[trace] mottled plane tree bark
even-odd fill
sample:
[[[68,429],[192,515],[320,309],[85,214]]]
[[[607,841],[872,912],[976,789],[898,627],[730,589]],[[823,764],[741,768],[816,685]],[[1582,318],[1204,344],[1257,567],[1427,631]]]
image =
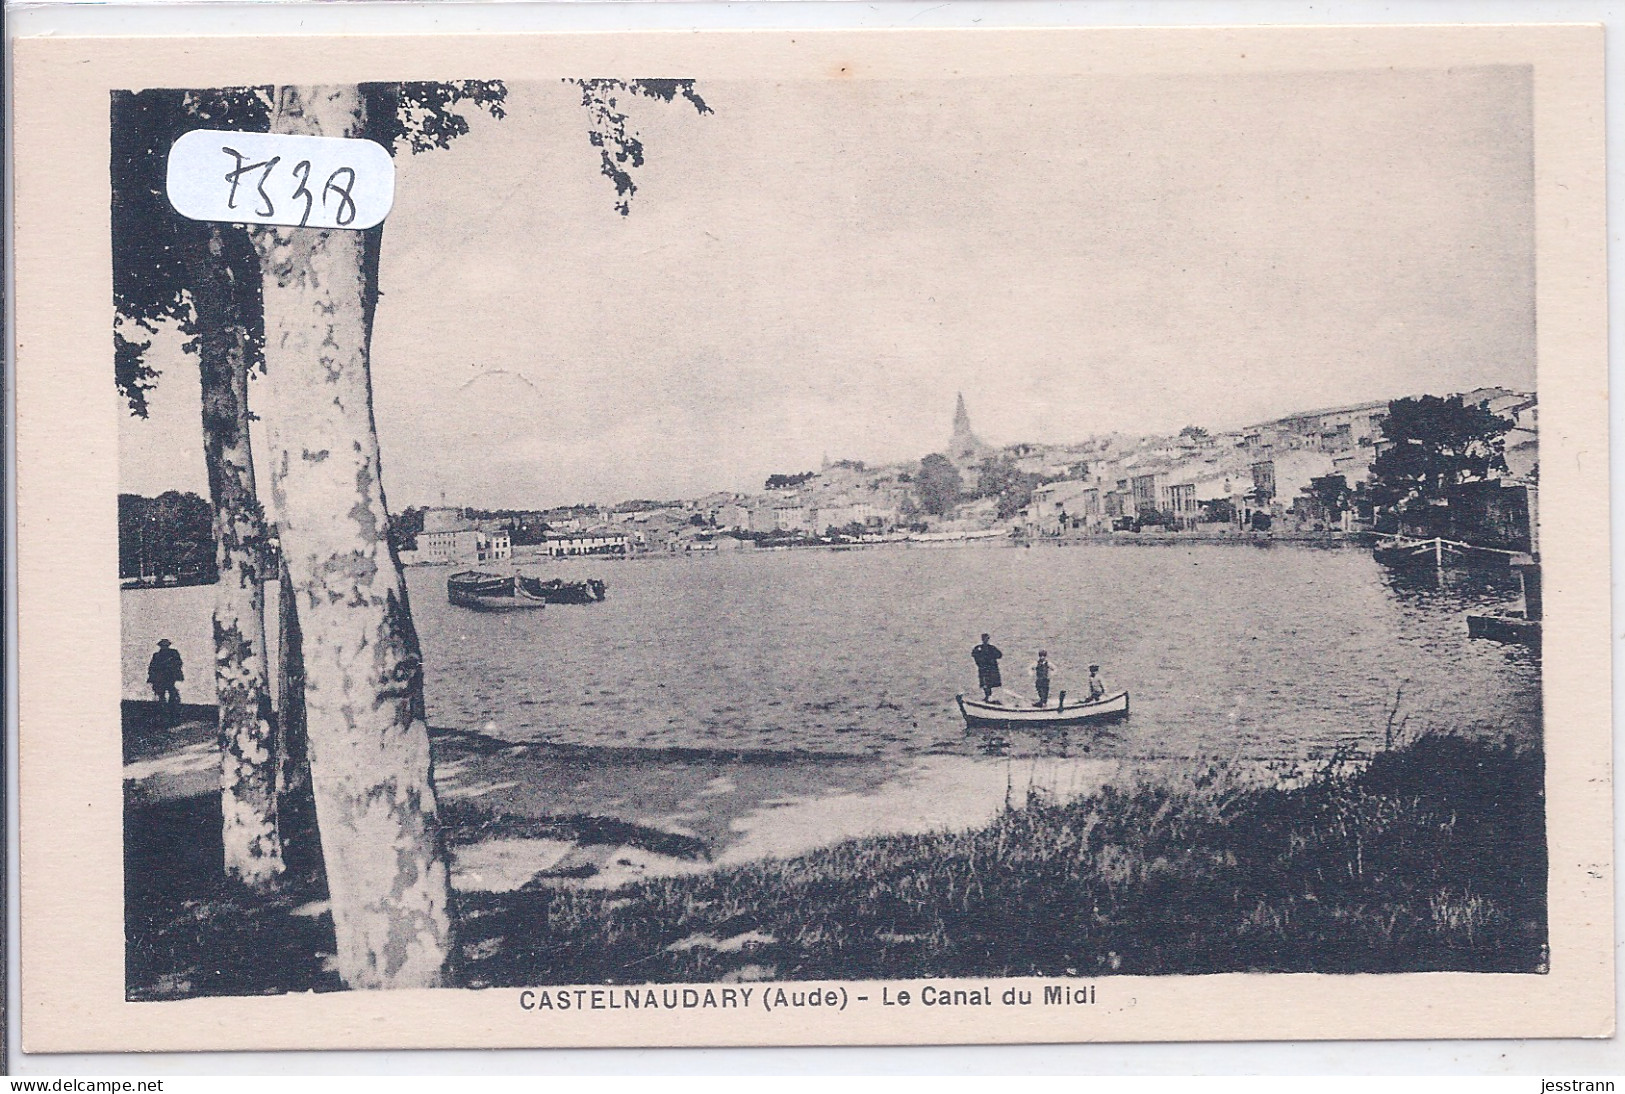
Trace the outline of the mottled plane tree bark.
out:
[[[254,234],[262,269],[271,411],[267,417],[271,486],[291,595],[301,635],[305,726],[313,795],[334,918],[339,972],[349,986],[365,988],[435,987],[446,982],[453,945],[447,860],[440,843],[422,687],[422,662],[402,572],[387,535],[389,517],[371,401],[370,346],[377,299],[382,226],[364,231],[261,227]],[[387,85],[277,88],[270,128],[273,133],[379,139],[391,148],[400,128],[401,88]]]
[[[447,982],[453,948],[448,869],[436,822],[436,803],[422,688],[422,664],[402,571],[387,534],[389,517],[371,401],[370,354],[382,235],[381,226],[365,231],[261,227],[252,233],[260,260],[271,412],[267,417],[272,494],[302,649],[304,711],[312,788],[334,917],[340,975],[352,987],[433,987]],[[500,117],[501,83],[280,87],[274,90],[271,132],[376,139],[392,150],[402,141],[416,152],[443,146],[467,130],[467,122],[448,108],[467,97]],[[602,171],[615,182],[622,216],[633,191],[629,169],[642,164],[642,148],[617,105],[622,93],[671,100],[678,94],[708,113],[689,81],[576,81],[591,115],[590,138],[602,151]]]
[[[256,890],[271,887],[284,871],[273,757],[276,747],[264,619],[267,532],[257,493],[250,440],[249,373],[259,364],[262,329],[257,261],[246,232],[240,226],[194,223],[173,212],[163,194],[165,157],[170,144],[186,130],[215,126],[253,127],[265,108],[251,92],[194,94],[165,90],[113,95],[111,180],[115,308],[115,380],[135,414],[146,416],[146,396],[159,377],[144,356],[151,343],[134,332],[156,334],[162,322],[172,322],[188,335],[199,364],[205,464],[213,513],[217,576],[213,615],[214,667],[221,763],[222,837],[225,873]]]
[[[257,491],[250,439],[249,376],[264,365],[260,262],[244,226],[191,222],[171,209],[164,191],[168,149],[183,133],[200,128],[264,132],[269,124],[270,88],[239,87],[196,91],[160,89],[112,94],[110,166],[115,320],[115,383],[135,416],[147,416],[147,395],[161,378],[146,353],[163,324],[172,324],[185,334],[199,362],[205,464],[213,508],[218,578],[213,616],[225,872],[258,890],[271,885],[284,871],[282,843],[289,837],[282,801],[291,795],[296,808],[306,790],[296,617],[285,597],[279,634],[284,671],[273,719],[264,611],[268,534]],[[469,127],[454,107],[466,99],[500,116],[501,83],[403,84],[399,112],[377,126],[380,139],[421,151],[445,147]],[[420,682],[412,698],[421,716],[424,706]]]

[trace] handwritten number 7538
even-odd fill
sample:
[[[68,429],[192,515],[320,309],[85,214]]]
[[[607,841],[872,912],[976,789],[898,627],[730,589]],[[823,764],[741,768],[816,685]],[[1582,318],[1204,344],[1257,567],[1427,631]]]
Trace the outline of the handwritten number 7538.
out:
[[[274,215],[275,207],[265,187],[273,170],[281,160],[279,156],[257,163],[245,163],[247,157],[230,147],[222,146],[222,151],[235,159],[235,168],[223,176],[231,185],[227,203],[228,209],[236,209],[237,192],[243,176],[257,170],[261,172],[255,188],[265,208],[255,210],[256,216],[267,217]],[[356,171],[349,167],[339,167],[329,176],[322,191],[321,203],[326,209],[330,194],[336,194],[338,199],[335,221],[340,227],[347,226],[355,220],[357,209],[352,194],[356,181]],[[312,167],[310,160],[301,160],[290,169],[299,182],[292,195],[294,199],[303,198],[306,203],[298,226],[306,226],[315,203],[315,195],[307,188]],[[342,185],[337,181],[343,176]]]

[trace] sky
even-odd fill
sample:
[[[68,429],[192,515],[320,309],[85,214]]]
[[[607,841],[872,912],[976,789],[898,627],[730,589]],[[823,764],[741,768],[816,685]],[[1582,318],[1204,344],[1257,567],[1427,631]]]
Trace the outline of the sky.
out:
[[[758,489],[768,474],[816,468],[824,456],[882,463],[914,459],[946,445],[957,391],[964,393],[976,431],[990,443],[1077,441],[1096,433],[1232,427],[1314,407],[1494,385],[1535,388],[1533,151],[1530,72],[1520,67],[1224,75],[1123,75],[1030,79],[707,81],[696,86],[714,113],[638,98],[625,107],[646,149],[628,217],[618,216],[575,90],[561,83],[512,83],[502,122],[480,116],[450,150],[398,158],[396,204],[386,223],[372,369],[384,478],[392,507],[436,503],[515,508]],[[151,351],[164,373],[148,421],[127,419],[120,439],[124,490],[204,489],[196,368],[168,334]]]

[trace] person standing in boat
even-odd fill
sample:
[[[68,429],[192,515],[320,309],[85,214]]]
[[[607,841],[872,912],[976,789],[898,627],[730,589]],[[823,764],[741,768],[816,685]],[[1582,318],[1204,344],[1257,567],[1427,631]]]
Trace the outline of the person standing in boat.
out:
[[[1088,702],[1095,703],[1106,696],[1106,686],[1098,674],[1101,667],[1097,664],[1093,664],[1089,666],[1090,675],[1087,683],[1088,693]]]
[[[983,691],[985,701],[991,701],[993,691],[1003,685],[998,662],[1002,657],[1002,652],[990,643],[990,635],[984,632],[981,636],[981,643],[973,649],[971,655],[978,671],[979,686]]]
[[[176,684],[184,679],[183,660],[178,650],[174,649],[168,639],[158,641],[158,648],[149,662],[148,681],[156,700],[162,703],[178,705],[181,701]]]
[[[1037,657],[1037,661],[1032,667],[1032,673],[1038,698],[1038,706],[1043,707],[1047,705],[1050,690],[1053,667],[1052,663],[1047,660],[1047,651],[1039,650]]]

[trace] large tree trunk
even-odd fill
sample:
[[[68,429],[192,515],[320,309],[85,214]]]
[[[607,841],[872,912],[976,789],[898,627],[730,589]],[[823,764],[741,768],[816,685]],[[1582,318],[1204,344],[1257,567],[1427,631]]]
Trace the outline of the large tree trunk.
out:
[[[264,618],[266,527],[257,495],[250,443],[247,394],[250,336],[244,316],[245,289],[239,280],[257,275],[256,256],[242,230],[212,223],[196,226],[186,247],[200,368],[205,459],[212,504],[218,575],[213,620],[223,823],[224,870],[256,890],[269,887],[285,870],[277,814],[275,743]]]
[[[320,859],[309,768],[305,716],[303,647],[292,584],[284,558],[279,566],[277,730],[276,774],[279,824],[284,844],[284,854],[290,870],[302,871]]]
[[[306,724],[314,796],[336,930],[340,974],[351,987],[430,987],[444,984],[452,948],[447,864],[438,837],[428,737],[422,714],[420,661],[400,569],[390,549],[370,391],[369,354],[379,232],[260,227],[255,233],[264,275],[267,373],[273,390],[267,431],[271,446],[272,496],[303,638]],[[278,87],[272,131],[351,138],[366,135],[367,107],[359,87]]]

